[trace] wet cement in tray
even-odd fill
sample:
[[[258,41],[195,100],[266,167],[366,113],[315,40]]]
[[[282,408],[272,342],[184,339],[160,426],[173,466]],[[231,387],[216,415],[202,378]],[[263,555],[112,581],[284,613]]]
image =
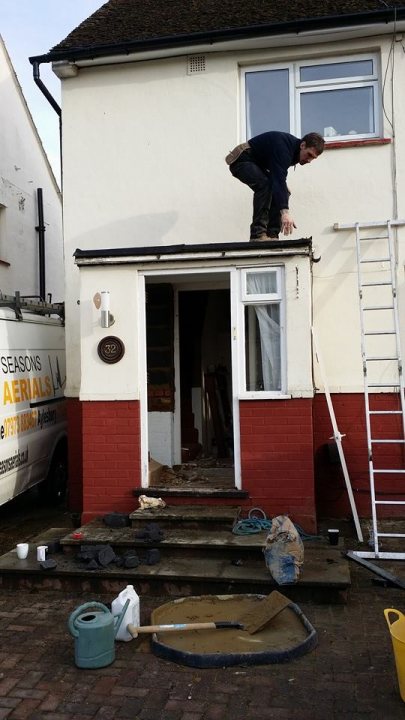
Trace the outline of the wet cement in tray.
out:
[[[169,632],[158,632],[157,637],[160,643],[180,651],[202,654],[215,653],[248,653],[290,650],[306,640],[308,633],[300,618],[293,609],[287,607],[271,620],[267,627],[253,634],[241,629],[197,630]],[[247,595],[236,596],[202,596],[179,599],[158,607],[152,612],[151,619],[152,624],[170,624],[215,621],[238,621],[245,614],[257,607],[261,596]]]

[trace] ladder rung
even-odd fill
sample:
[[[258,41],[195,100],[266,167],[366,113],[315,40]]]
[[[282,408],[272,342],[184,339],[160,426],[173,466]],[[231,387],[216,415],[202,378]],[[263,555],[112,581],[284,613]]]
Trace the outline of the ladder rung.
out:
[[[392,310],[394,309],[393,305],[385,305],[381,306],[367,306],[362,308],[363,311],[378,310]]]
[[[373,469],[374,474],[398,474],[405,473],[405,469]]]
[[[395,330],[381,330],[377,331],[370,331],[364,332],[364,335],[370,336],[383,335],[396,335]]]
[[[370,410],[369,413],[371,415],[378,415],[393,414],[397,414],[402,415],[402,411],[400,410],[393,411],[389,410]]]
[[[405,505],[405,501],[380,501],[376,500],[375,503],[377,505]]]
[[[390,262],[390,258],[388,257],[384,257],[386,258],[376,258],[364,259],[360,260],[360,263],[369,263],[386,262]]]
[[[382,388],[387,387],[385,388],[392,387],[400,387],[399,383],[394,383],[387,383],[386,384],[380,383],[368,383],[368,387],[378,387]]]
[[[370,438],[370,442],[373,443],[393,443],[404,444],[405,442],[405,440],[403,439],[374,439]]]
[[[363,237],[361,237],[357,238],[361,241],[369,241],[373,240],[382,239],[388,240],[389,238],[390,237],[386,234],[382,235],[378,235]]]
[[[398,537],[405,537],[405,534],[403,533],[374,533],[379,537],[393,537],[391,538]]]
[[[359,285],[362,287],[366,287],[385,286],[391,286],[393,282],[389,281],[378,281],[380,282],[376,282],[362,283]]]
[[[395,360],[399,360],[399,356],[370,356],[368,357],[364,357],[364,360],[368,362],[369,361],[383,361],[387,360],[388,361]]]

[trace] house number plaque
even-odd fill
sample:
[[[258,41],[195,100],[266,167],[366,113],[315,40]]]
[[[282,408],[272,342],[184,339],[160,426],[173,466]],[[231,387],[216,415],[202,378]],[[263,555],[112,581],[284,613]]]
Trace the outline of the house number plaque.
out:
[[[124,344],[118,337],[112,336],[107,336],[100,341],[97,348],[100,359],[105,362],[111,364],[119,362],[122,358],[125,352]]]

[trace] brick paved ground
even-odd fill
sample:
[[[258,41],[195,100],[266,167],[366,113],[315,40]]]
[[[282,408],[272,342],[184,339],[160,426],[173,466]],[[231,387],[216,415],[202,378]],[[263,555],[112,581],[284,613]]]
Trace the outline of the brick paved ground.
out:
[[[353,720],[397,720],[405,716],[405,709],[398,692],[390,637],[383,614],[384,607],[392,606],[405,611],[405,593],[400,589],[375,587],[371,582],[371,573],[352,563],[353,586],[348,606],[300,605],[319,633],[319,646],[311,653],[288,664],[203,670],[197,670],[156,658],[150,651],[148,639],[116,644],[116,659],[113,665],[100,670],[81,670],[74,665],[73,640],[67,631],[66,622],[70,612],[83,602],[93,599],[110,602],[112,597],[76,596],[46,591],[11,593],[4,590],[0,597],[1,638],[0,643],[0,720],[111,720],[115,719],[164,720]],[[168,599],[141,599],[141,622],[148,622],[152,608]]]

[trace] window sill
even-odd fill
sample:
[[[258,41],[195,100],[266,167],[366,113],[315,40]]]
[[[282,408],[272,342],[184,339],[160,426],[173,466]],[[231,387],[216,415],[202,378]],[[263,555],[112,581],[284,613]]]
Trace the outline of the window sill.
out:
[[[289,394],[276,393],[268,391],[257,391],[255,392],[239,394],[239,401],[250,400],[282,400],[291,399],[292,396]]]
[[[325,150],[330,149],[336,149],[352,147],[372,146],[379,145],[386,145],[391,143],[391,138],[372,138],[374,139],[353,140],[325,142]]]

